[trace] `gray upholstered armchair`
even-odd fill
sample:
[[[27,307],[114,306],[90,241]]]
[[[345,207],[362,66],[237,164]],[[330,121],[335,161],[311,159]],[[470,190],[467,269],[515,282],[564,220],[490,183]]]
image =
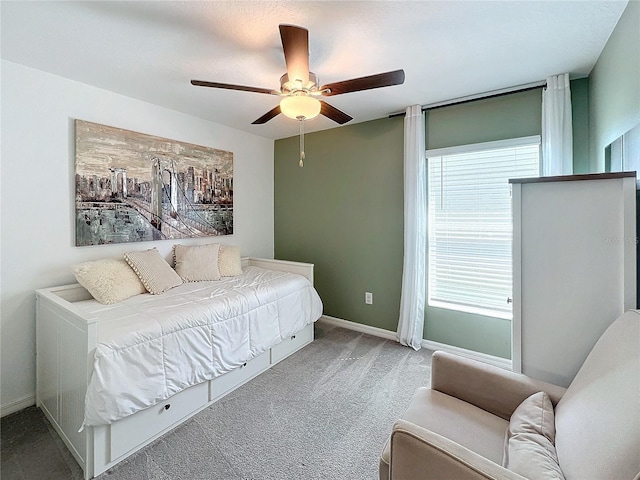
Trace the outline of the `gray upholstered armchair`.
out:
[[[599,339],[570,386],[566,389],[522,375],[442,352],[433,355],[431,388],[418,388],[405,415],[395,425],[380,460],[380,480],[460,479],[597,479],[640,480],[640,311],[629,311],[615,321]]]

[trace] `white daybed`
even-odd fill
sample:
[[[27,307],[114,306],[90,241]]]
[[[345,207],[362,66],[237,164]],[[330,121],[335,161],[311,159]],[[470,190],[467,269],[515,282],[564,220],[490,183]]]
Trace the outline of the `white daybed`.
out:
[[[225,300],[236,316],[245,320],[219,322],[220,312],[210,305],[209,299],[222,296],[219,288],[206,293],[204,284],[177,286],[174,301],[186,304],[182,311],[163,296],[142,295],[118,306],[101,306],[78,284],[37,290],[37,385],[36,394],[37,404],[48,418],[84,471],[87,480],[105,471],[220,398],[313,341],[313,322],[321,316],[321,303],[313,287],[313,264],[250,258],[242,258],[242,266],[257,290],[246,294],[231,284],[229,298],[235,298],[240,304]],[[254,297],[268,288],[259,283],[264,275],[259,268],[301,275],[310,281],[311,295],[281,295],[272,291],[266,306],[254,307]],[[158,349],[140,349],[142,344],[158,342],[159,330],[171,329],[179,324],[180,334],[169,333],[170,339],[163,338]],[[203,346],[196,343],[205,335],[209,335],[211,358],[204,361]],[[218,319],[203,325],[194,320],[193,309]],[[164,361],[172,341],[182,360]],[[168,373],[175,366],[188,372],[186,376]],[[209,373],[197,363],[210,361],[213,373]],[[284,312],[285,321],[273,321],[278,309]],[[165,362],[162,367],[154,369],[163,375],[154,379],[153,371],[157,362]],[[225,322],[230,325],[228,334],[216,328]],[[201,333],[187,337],[181,333],[190,329]],[[297,311],[299,303],[302,307],[301,313],[291,316],[290,311]],[[215,339],[229,337],[218,346]],[[189,348],[199,360],[190,359]],[[128,369],[127,360],[136,367]]]

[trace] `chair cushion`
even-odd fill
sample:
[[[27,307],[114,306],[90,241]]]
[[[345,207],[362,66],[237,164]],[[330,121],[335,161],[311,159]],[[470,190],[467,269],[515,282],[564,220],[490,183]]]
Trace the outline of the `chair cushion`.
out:
[[[599,339],[555,409],[556,429],[556,447],[559,463],[567,480],[580,479],[633,479],[640,471],[640,409],[637,402],[640,397],[640,312],[628,311],[614,322]]]
[[[505,433],[509,424],[506,420],[456,398],[428,388],[424,387],[416,391],[406,412],[401,418],[439,434],[467,448],[498,464],[502,463],[503,458]],[[382,453],[381,468],[385,463],[388,469],[390,454],[390,445],[388,441]]]
[[[536,479],[565,480],[558,464],[555,446],[555,430],[553,406],[548,395],[543,392],[538,392],[525,399],[516,409],[511,417],[507,434],[505,449],[504,467],[527,478]]]

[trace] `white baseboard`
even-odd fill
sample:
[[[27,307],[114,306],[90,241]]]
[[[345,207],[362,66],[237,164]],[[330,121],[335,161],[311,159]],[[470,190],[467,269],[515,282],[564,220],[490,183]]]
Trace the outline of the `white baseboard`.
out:
[[[35,405],[36,401],[35,395],[29,395],[5,405],[0,406],[0,418],[10,414],[14,413],[30,406]]]
[[[509,370],[512,370],[512,364],[511,360],[474,351],[429,340],[423,339],[421,345],[423,347],[430,350],[439,350],[473,359],[488,364]],[[324,315],[318,320],[328,324],[391,340],[397,341],[396,332],[391,331],[334,317]]]
[[[318,320],[332,325],[383,338],[390,340],[397,341],[396,333],[388,330],[342,319],[325,315],[324,315]]]

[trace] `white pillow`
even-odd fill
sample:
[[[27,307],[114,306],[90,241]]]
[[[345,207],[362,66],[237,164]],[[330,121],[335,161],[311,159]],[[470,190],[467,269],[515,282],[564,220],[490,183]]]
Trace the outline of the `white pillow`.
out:
[[[555,421],[553,407],[549,396],[544,392],[538,392],[525,399],[516,409],[510,419],[503,466],[508,469],[526,478],[546,480],[564,480],[564,476],[559,466],[555,446]]]
[[[124,260],[116,259],[104,259],[95,261],[85,262],[75,266],[73,272],[79,284],[83,286],[97,301],[103,304],[114,304],[136,295],[146,293],[145,287],[132,269]]]
[[[240,250],[238,246],[228,245],[221,245],[219,254],[218,263],[220,274],[223,277],[237,276],[243,274],[241,263]]]
[[[218,265],[220,244],[210,244],[195,246],[186,246],[178,244],[174,246],[174,254],[175,270],[178,274],[185,282],[208,281],[215,281],[221,278]]]
[[[140,279],[149,293],[154,294],[159,294],[183,283],[180,277],[162,257],[156,248],[153,248],[145,251],[138,251],[128,252],[124,254],[125,259]]]

